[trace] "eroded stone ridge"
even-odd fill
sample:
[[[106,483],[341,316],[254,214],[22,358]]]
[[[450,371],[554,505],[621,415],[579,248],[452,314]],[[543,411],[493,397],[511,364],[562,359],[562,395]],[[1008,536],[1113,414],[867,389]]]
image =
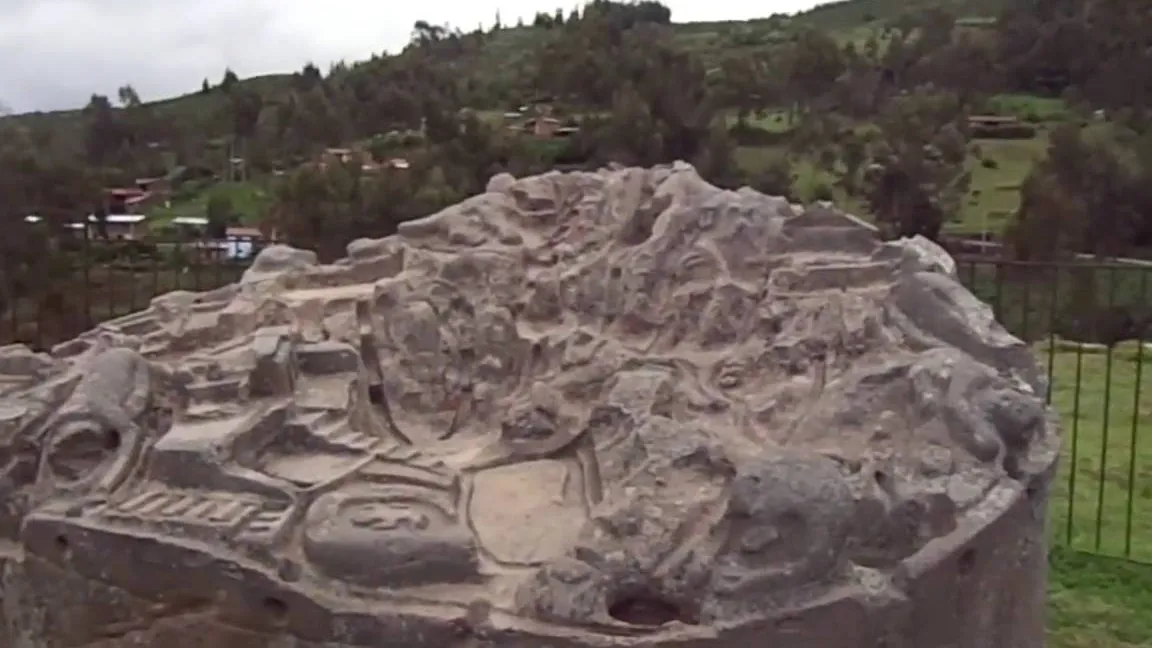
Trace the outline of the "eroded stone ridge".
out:
[[[394,238],[354,241],[343,261],[321,266],[313,253],[280,246],[263,251],[239,284],[204,293],[177,292],[41,356],[20,347],[0,348],[0,536],[12,547],[4,564],[2,646],[188,645],[188,627],[224,646],[629,646],[657,644],[752,646],[1032,646],[1036,627],[1008,630],[953,610],[940,613],[985,633],[979,643],[938,643],[917,602],[964,594],[963,575],[1020,599],[993,613],[1028,625],[1043,554],[1043,497],[1059,441],[1041,398],[1046,388],[1028,351],[956,280],[953,260],[925,239],[881,243],[871,227],[824,204],[803,208],[748,190],[719,190],[678,166],[493,179],[486,193],[403,227]],[[1010,515],[1008,550],[979,538]],[[959,561],[942,577],[937,565]]]

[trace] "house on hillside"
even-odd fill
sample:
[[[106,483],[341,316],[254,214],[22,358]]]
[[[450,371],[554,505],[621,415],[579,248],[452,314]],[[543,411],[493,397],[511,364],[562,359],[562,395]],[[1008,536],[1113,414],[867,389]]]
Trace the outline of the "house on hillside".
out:
[[[167,199],[171,196],[172,190],[172,182],[170,177],[152,177],[150,178],[138,178],[135,182],[136,188],[142,191],[150,193],[162,199]]]
[[[106,234],[108,240],[140,240],[149,234],[149,228],[146,215],[134,213],[113,213],[106,215],[103,219],[103,233],[100,219],[97,215],[91,214],[87,217],[86,222],[74,222],[67,225],[70,229],[83,233],[90,239],[100,239]]]
[[[275,240],[275,232],[268,233],[258,228],[241,226],[230,226],[225,229],[223,238],[211,238],[208,232],[208,219],[203,217],[178,217],[170,223],[180,230],[185,241],[181,246],[188,252],[194,254],[203,262],[211,262],[245,260],[251,259],[261,249],[271,241]]]
[[[568,137],[580,130],[571,119],[568,124],[554,116],[554,99],[549,96],[542,96],[531,100],[516,111],[505,113],[504,117],[510,131],[529,134],[541,139],[551,139],[557,137]]]
[[[370,152],[348,148],[328,148],[321,154],[320,163],[321,168],[325,168],[329,165],[354,163],[358,162],[364,171],[375,170],[377,165]]]
[[[399,158],[392,158],[383,162],[376,161],[371,152],[366,150],[347,148],[328,148],[321,155],[316,165],[321,169],[325,169],[330,165],[338,164],[359,163],[363,172],[371,173],[389,169],[408,169],[410,165],[407,159]]]
[[[574,125],[566,125],[560,120],[552,117],[539,116],[526,119],[520,123],[509,126],[510,131],[528,134],[540,139],[550,139],[560,137],[568,137],[580,131],[579,127]]]
[[[104,211],[109,214],[140,214],[150,208],[167,204],[171,193],[166,189],[155,191],[136,187],[108,188],[104,189]]]
[[[202,238],[207,231],[209,221],[207,217],[185,216],[175,218],[170,221],[170,225],[176,234],[177,239],[185,240]]]
[[[520,107],[521,114],[529,113],[537,115],[550,116],[554,111],[555,98],[549,95],[541,95],[530,100],[524,105]]]

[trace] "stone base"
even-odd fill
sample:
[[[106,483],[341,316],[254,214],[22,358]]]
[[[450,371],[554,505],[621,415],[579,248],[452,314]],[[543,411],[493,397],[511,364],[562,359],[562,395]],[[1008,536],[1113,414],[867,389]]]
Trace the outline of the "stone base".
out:
[[[319,622],[308,630],[328,637],[299,638],[295,611],[276,596],[255,599],[251,605],[226,605],[199,592],[154,603],[106,584],[84,578],[40,557],[9,552],[3,561],[1,646],[16,648],[126,648],[130,646],[162,646],[166,648],[446,648],[450,646],[499,646],[505,648],[588,648],[594,646],[676,646],[684,648],[746,648],[752,646],[794,648],[1042,648],[1045,634],[1047,475],[1039,475],[1025,492],[1015,483],[991,494],[985,505],[976,507],[954,534],[932,542],[904,563],[889,586],[878,573],[875,588],[840,589],[838,594],[801,609],[733,628],[695,633],[696,628],[676,625],[648,636],[608,637],[602,634],[581,638],[578,629],[505,627],[495,615],[489,628],[474,631],[457,621],[428,617],[401,617],[385,612],[377,616],[336,609],[319,610],[320,600],[298,612]]]

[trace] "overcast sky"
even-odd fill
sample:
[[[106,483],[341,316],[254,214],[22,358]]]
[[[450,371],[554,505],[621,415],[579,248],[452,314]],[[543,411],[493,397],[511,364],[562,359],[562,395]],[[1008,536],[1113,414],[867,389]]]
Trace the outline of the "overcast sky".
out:
[[[324,70],[334,61],[365,59],[374,52],[395,51],[407,42],[413,23],[419,19],[469,30],[482,23],[490,26],[499,10],[504,23],[513,25],[518,17],[530,18],[539,10],[557,8],[555,0],[0,0],[0,105],[15,112],[81,107],[95,91],[115,99],[117,87],[130,82],[146,102],[197,90],[204,77],[216,84],[228,66],[242,77],[278,72],[292,72],[313,61]],[[818,4],[818,0],[664,0],[672,8],[674,21],[740,19],[800,10]],[[567,9],[583,3],[570,0],[559,4]]]

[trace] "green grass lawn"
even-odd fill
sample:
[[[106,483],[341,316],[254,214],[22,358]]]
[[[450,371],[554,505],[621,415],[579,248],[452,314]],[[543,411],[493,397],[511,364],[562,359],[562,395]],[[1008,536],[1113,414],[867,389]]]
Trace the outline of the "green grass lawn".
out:
[[[1052,404],[1061,415],[1065,437],[1061,475],[1054,487],[1053,498],[1061,503],[1052,509],[1053,534],[1070,547],[1121,557],[1129,557],[1152,563],[1152,440],[1146,433],[1152,423],[1152,349],[1140,350],[1137,344],[1131,343],[1118,346],[1114,351],[1059,349],[1047,361],[1052,368]]]
[[[1050,645],[1054,648],[1117,648],[1152,645],[1152,616],[1145,612],[1152,607],[1152,567],[1128,562],[1122,558],[1152,563],[1152,440],[1146,436],[1152,416],[1152,351],[1140,352],[1135,344],[1118,347],[1112,354],[1064,348],[1048,354],[1049,345],[1040,344],[1038,358],[1052,368],[1052,403],[1064,422],[1064,442],[1061,465],[1053,491],[1050,520],[1054,547],[1051,562],[1049,610]],[[1087,555],[1076,550],[1110,555],[1116,558]]]
[[[196,193],[188,200],[173,200],[171,207],[157,207],[150,215],[157,223],[167,223],[178,217],[206,217],[208,202],[216,195],[224,196],[230,201],[233,212],[242,225],[257,225],[266,215],[272,200],[270,190],[258,181],[248,182],[223,182]]]
[[[988,107],[995,114],[1015,116],[1023,120],[1035,122],[1053,122],[1067,120],[1071,115],[1065,102],[1061,98],[1044,97],[1022,94],[1000,94],[991,98],[988,103]]]
[[[1092,556],[1054,546],[1050,556],[1048,626],[1048,648],[1130,648],[1152,646],[1152,616],[1146,612],[1152,604],[1152,568],[1120,560]]]
[[[972,141],[968,167],[971,177],[969,192],[958,219],[945,224],[945,232],[952,235],[974,234],[986,231],[995,236],[1000,234],[1010,222],[1020,203],[1020,188],[1036,162],[1045,156],[1048,143],[1046,131],[1042,127],[1032,139],[977,139]],[[837,185],[837,178],[808,158],[791,155],[795,177],[794,192],[797,199],[806,202],[813,200],[822,186],[830,189],[836,203],[866,218],[870,217],[859,200],[845,194]],[[768,165],[772,160],[788,153],[785,144],[767,146],[739,146],[735,153],[737,164],[746,171],[754,173]],[[775,111],[748,119],[751,125],[776,133],[784,133],[791,129],[783,111]],[[1002,100],[1023,102],[1027,98],[1003,96]],[[1030,98],[1041,104],[1055,100]],[[735,124],[735,116],[730,116],[730,123]]]
[[[972,144],[980,150],[979,159],[975,154],[970,157],[969,168],[971,175],[970,190],[959,221],[947,224],[944,230],[951,234],[969,234],[987,231],[996,234],[1002,232],[1019,206],[1020,198],[1020,187],[1036,162],[1046,154],[1047,138],[1042,133],[1030,140],[998,140],[988,139],[974,140]],[[981,160],[990,160],[989,164],[983,164]]]

